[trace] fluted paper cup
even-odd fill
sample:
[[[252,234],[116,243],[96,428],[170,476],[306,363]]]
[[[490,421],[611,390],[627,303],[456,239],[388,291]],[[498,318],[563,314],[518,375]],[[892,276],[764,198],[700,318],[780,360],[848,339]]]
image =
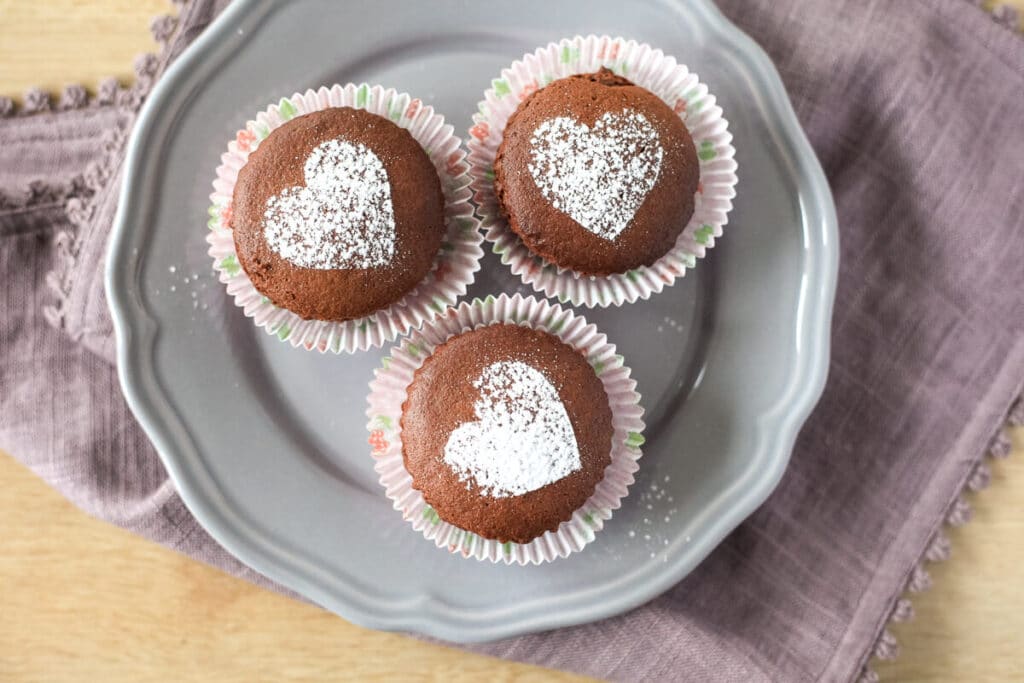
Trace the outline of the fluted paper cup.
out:
[[[529,286],[560,301],[590,307],[616,306],[644,299],[672,284],[712,248],[727,222],[737,182],[735,152],[724,115],[710,91],[687,67],[653,47],[629,39],[592,36],[563,39],[524,56],[499,73],[479,104],[468,142],[473,194],[491,249]],[[652,265],[606,276],[583,275],[557,266],[532,253],[508,225],[499,208],[494,191],[494,161],[508,118],[528,95],[555,80],[576,74],[594,72],[603,66],[657,95],[681,117],[694,141],[699,162],[700,180],[695,199],[695,213],[671,250]]]
[[[467,557],[519,565],[540,564],[583,550],[619,506],[634,480],[643,441],[643,410],[630,371],[607,338],[578,314],[550,302],[517,295],[511,297],[504,295],[466,302],[404,339],[376,371],[370,386],[368,414],[369,441],[381,483],[394,506],[412,526],[439,547]],[[590,499],[555,530],[524,544],[487,539],[444,521],[412,485],[412,477],[404,466],[400,422],[402,407],[414,374],[435,348],[453,336],[499,322],[510,323],[547,331],[585,355],[601,380],[611,406],[614,431],[610,462]]]
[[[482,236],[470,202],[468,166],[460,140],[441,115],[411,95],[363,83],[323,87],[283,99],[257,115],[228,144],[213,182],[207,239],[214,266],[234,301],[257,326],[297,347],[324,352],[350,353],[384,345],[440,314],[465,294],[480,266]],[[393,305],[361,318],[342,322],[304,319],[289,310],[278,307],[256,290],[237,259],[230,223],[233,190],[239,173],[249,156],[273,130],[299,115],[333,107],[353,107],[383,116],[408,131],[425,150],[438,172],[445,199],[446,234],[431,271],[420,284]]]

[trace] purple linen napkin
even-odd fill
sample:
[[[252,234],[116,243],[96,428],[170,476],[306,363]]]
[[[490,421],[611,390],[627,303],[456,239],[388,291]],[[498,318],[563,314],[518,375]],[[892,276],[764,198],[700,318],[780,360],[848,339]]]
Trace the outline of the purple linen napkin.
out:
[[[945,555],[942,524],[965,517],[960,490],[985,483],[984,452],[1006,453],[1005,439],[992,441],[1024,382],[1024,140],[1024,42],[965,0],[916,0],[894,4],[853,0],[724,0],[719,6],[772,55],[832,186],[840,219],[842,256],[833,332],[833,357],[826,392],[798,439],[789,470],[775,494],[684,582],[634,612],[593,624],[472,647],[476,651],[620,680],[850,680],[862,675],[872,653],[891,654],[893,641],[882,631],[889,618],[909,611],[900,593],[927,583],[921,560]],[[0,118],[0,401],[0,444],[90,513],[263,585],[281,589],[233,559],[202,530],[184,507],[120,395],[112,362],[113,340],[102,287],[102,259],[115,204],[125,136],[151,83],[225,3],[190,0],[176,23],[163,17],[153,27],[167,43],[162,55],[139,60],[139,84],[127,90],[108,84],[92,102],[77,88],[68,89],[56,113],[38,92],[26,99],[31,115]]]

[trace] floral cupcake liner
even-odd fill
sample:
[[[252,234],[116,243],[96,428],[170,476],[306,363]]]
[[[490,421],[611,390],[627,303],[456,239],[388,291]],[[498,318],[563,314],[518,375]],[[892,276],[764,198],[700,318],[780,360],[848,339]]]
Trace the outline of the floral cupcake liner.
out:
[[[735,193],[737,164],[728,125],[715,98],[688,68],[650,46],[629,39],[591,36],[560,40],[520,58],[493,80],[474,116],[468,144],[473,196],[493,251],[529,286],[564,303],[594,307],[615,306],[644,299],[670,285],[703,257],[723,232]],[[701,169],[694,215],[671,250],[652,265],[609,276],[582,275],[557,266],[532,253],[508,225],[498,207],[493,188],[493,164],[507,120],[524,98],[553,81],[574,74],[594,72],[604,66],[654,93],[679,114],[694,140]]]
[[[569,309],[532,297],[502,295],[462,304],[404,340],[381,365],[370,385],[368,416],[369,441],[379,478],[394,506],[412,526],[439,547],[480,560],[525,565],[552,561],[583,549],[618,508],[634,479],[643,442],[643,411],[633,378],[615,348],[597,328]],[[590,499],[557,529],[524,544],[486,539],[442,520],[434,509],[426,503],[421,492],[412,487],[412,478],[404,466],[400,428],[401,410],[414,374],[436,347],[457,334],[496,323],[512,323],[551,332],[586,356],[601,380],[612,409],[614,432],[610,463]]]
[[[482,236],[470,202],[468,165],[459,139],[440,114],[408,94],[365,84],[334,85],[293,95],[259,113],[228,144],[213,182],[207,239],[214,266],[234,301],[257,326],[297,347],[324,352],[350,353],[380,346],[399,337],[446,310],[465,294],[480,267]],[[231,217],[233,192],[238,173],[252,152],[276,128],[298,116],[323,109],[344,106],[362,109],[383,116],[409,131],[427,153],[438,172],[444,194],[447,231],[433,268],[418,286],[393,305],[359,319],[342,322],[307,320],[288,310],[278,307],[257,291],[239,263],[229,222]]]

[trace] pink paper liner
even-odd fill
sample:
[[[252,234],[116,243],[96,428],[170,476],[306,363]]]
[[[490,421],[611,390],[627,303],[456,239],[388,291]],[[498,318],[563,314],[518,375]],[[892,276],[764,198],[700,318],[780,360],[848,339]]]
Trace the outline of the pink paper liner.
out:
[[[405,339],[382,364],[370,385],[368,416],[369,441],[380,481],[394,505],[413,526],[436,545],[467,557],[519,565],[538,564],[576,553],[592,541],[626,495],[636,472],[643,442],[643,408],[629,369],[603,334],[572,311],[534,297],[501,295],[463,304]],[[601,380],[610,401],[614,431],[610,464],[591,498],[554,532],[548,532],[526,544],[504,543],[484,538],[443,521],[425,501],[420,491],[412,488],[412,477],[404,467],[400,428],[401,411],[415,372],[438,345],[451,337],[476,328],[497,323],[512,323],[548,331],[586,355]]]
[[[692,268],[721,235],[735,196],[737,163],[728,124],[707,87],[683,65],[661,51],[632,40],[591,35],[562,40],[531,52],[502,71],[480,101],[468,141],[473,196],[491,248],[524,282],[536,290],[561,301],[589,307],[619,305],[644,299],[670,285]],[[680,115],[696,145],[700,167],[700,179],[694,216],[669,252],[652,265],[609,276],[584,276],[550,263],[532,253],[507,224],[498,207],[493,188],[493,163],[507,120],[524,98],[547,83],[573,74],[594,72],[604,66],[656,94]]]
[[[365,84],[325,87],[287,97],[259,114],[229,142],[216,171],[209,213],[207,242],[214,265],[233,300],[258,326],[295,346],[323,352],[350,353],[380,346],[417,327],[456,303],[466,292],[480,266],[482,236],[470,202],[468,166],[460,140],[434,109],[405,93]],[[232,196],[238,172],[263,139],[288,120],[310,112],[341,106],[363,109],[385,117],[409,131],[428,154],[438,172],[444,193],[447,231],[433,269],[418,286],[393,305],[362,318],[343,322],[305,320],[289,310],[277,307],[257,291],[238,262],[229,222],[232,208]]]

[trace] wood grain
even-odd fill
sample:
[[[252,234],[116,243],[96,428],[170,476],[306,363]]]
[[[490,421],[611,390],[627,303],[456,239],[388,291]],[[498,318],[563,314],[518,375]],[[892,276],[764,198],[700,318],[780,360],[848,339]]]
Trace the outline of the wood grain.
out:
[[[501,661],[356,627],[319,609],[270,593],[83,515],[6,454],[0,453],[0,680],[12,683],[27,681],[283,681],[357,679],[376,680],[583,680],[569,675]],[[1006,682],[1024,680],[1024,595],[1019,589],[1024,583],[1024,428],[1014,431],[1014,458],[994,464],[992,488],[970,498],[976,512],[970,525],[952,531],[953,560],[933,567],[934,588],[913,598],[918,618],[894,629],[904,652],[898,661],[875,666],[883,680],[931,682],[955,680]],[[94,86],[105,75],[129,80],[134,55],[155,48],[147,29],[151,17],[171,10],[166,0],[0,0],[0,95],[19,96],[26,88],[39,85],[55,92],[69,82]],[[1024,10],[1024,0],[1010,3]]]

